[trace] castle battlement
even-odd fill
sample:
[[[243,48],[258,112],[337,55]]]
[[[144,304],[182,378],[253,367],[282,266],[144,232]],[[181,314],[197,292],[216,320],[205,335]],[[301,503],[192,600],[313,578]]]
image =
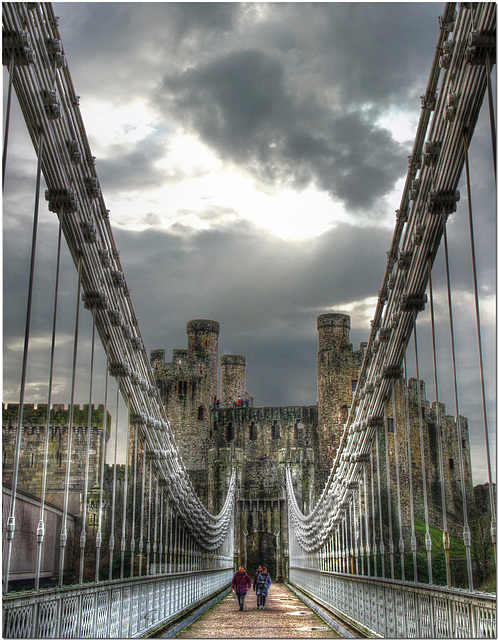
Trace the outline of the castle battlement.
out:
[[[47,403],[42,403],[36,404],[25,403],[23,407],[23,425],[32,427],[36,426],[39,431],[45,428],[47,420]],[[70,405],[58,404],[54,404],[50,412],[50,428],[68,427],[70,419]],[[19,407],[19,403],[10,403],[6,405],[2,402],[2,425],[4,430],[9,429],[17,429]],[[73,427],[86,429],[88,425],[89,408],[89,404],[75,404],[73,408]],[[104,422],[104,416],[105,404],[96,405],[92,404],[91,415],[91,422],[92,428],[102,429]],[[107,431],[109,435],[111,425],[111,417],[109,412],[107,412]]]

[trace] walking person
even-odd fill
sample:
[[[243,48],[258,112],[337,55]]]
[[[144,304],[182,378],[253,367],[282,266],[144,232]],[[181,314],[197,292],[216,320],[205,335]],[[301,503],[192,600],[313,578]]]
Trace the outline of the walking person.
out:
[[[256,589],[258,609],[263,610],[265,605],[266,598],[268,594],[268,591],[271,585],[271,578],[268,572],[267,567],[264,567],[262,572],[258,573]]]
[[[238,599],[239,609],[242,612],[244,604],[244,599],[247,592],[251,586],[251,580],[249,576],[245,571],[242,565],[234,575],[231,585],[232,591],[236,593]]]
[[[259,565],[254,577],[253,584],[253,589],[256,593],[256,588],[258,575],[262,572],[263,568],[262,569],[262,565]],[[257,603],[259,609],[259,597],[257,597]]]

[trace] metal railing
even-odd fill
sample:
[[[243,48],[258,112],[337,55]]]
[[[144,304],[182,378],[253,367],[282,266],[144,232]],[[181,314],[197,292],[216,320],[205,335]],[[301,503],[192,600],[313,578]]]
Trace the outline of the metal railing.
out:
[[[289,574],[290,582],[296,584],[315,599],[339,615],[347,618],[351,623],[379,636],[390,638],[496,638],[496,601],[494,595],[425,585],[411,585],[404,582],[370,577],[347,575],[290,566]]]
[[[174,619],[180,614],[230,584],[233,574],[232,568],[225,569],[183,573],[59,588],[29,594],[23,597],[14,594],[3,598],[3,638],[115,638],[143,636],[156,627],[163,625]]]

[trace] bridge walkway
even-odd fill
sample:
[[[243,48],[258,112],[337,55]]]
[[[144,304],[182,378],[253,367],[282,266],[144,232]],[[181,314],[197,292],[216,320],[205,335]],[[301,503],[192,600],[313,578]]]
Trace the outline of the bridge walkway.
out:
[[[251,589],[246,598],[243,612],[239,610],[236,596],[231,592],[199,618],[179,633],[175,638],[337,638],[341,636],[329,626],[311,609],[307,606],[285,585],[278,583],[273,583],[269,591],[264,610],[257,609],[255,592]]]

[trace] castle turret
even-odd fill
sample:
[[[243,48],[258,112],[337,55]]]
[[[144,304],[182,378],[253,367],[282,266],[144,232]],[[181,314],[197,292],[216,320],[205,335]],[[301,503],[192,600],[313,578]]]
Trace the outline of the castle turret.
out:
[[[245,383],[245,379],[246,357],[242,355],[222,355],[220,359],[221,379],[221,397],[226,405],[230,402],[235,402],[240,398],[245,398],[246,394]]]
[[[329,467],[333,461],[346,422],[359,367],[363,356],[363,350],[353,352],[353,347],[349,340],[350,324],[350,318],[347,314],[335,313],[319,315],[317,319],[318,339],[317,370],[317,397],[319,413],[319,428],[321,444],[321,463],[325,468]]]
[[[341,347],[347,347],[349,344],[350,322],[350,318],[347,314],[333,313],[319,315],[317,319],[318,341],[318,347],[319,351],[327,349],[331,349]]]
[[[218,339],[220,330],[220,326],[219,322],[212,320],[200,319],[192,320],[187,323],[188,353],[189,362],[193,364],[203,361],[208,381],[208,386],[203,390],[210,395],[211,403],[206,396],[202,399],[210,406],[212,401],[217,394],[218,388]]]

